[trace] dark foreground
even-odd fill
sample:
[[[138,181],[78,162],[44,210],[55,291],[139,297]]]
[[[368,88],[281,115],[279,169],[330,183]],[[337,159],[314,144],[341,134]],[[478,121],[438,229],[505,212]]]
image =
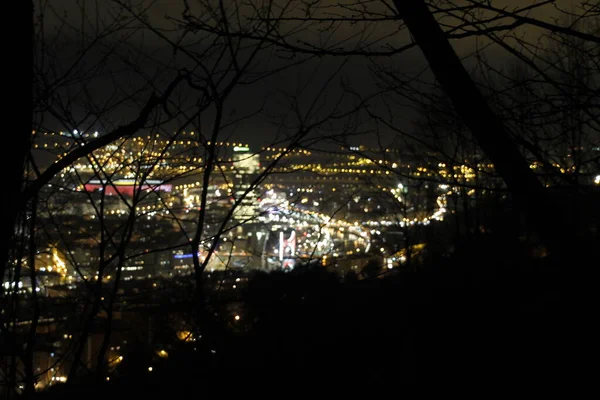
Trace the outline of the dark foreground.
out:
[[[477,241],[467,243],[450,258],[434,260],[418,271],[402,271],[379,278],[340,281],[334,276],[316,267],[293,273],[258,276],[248,286],[245,298],[248,319],[253,323],[242,332],[225,328],[213,330],[212,338],[199,344],[185,344],[171,350],[168,360],[153,363],[152,373],[147,368],[149,361],[143,350],[127,356],[130,361],[110,382],[83,381],[55,387],[39,398],[68,398],[122,396],[169,396],[213,393],[223,395],[235,392],[255,395],[281,387],[290,395],[297,391],[328,389],[350,392],[356,388],[393,388],[400,384],[422,383],[434,385],[445,380],[469,386],[490,380],[503,384],[540,379],[547,382],[590,381],[594,370],[588,366],[596,338],[595,318],[588,284],[589,274],[580,272],[593,267],[594,261],[575,257],[571,260],[534,259],[514,253],[504,254],[505,247],[500,243]]]

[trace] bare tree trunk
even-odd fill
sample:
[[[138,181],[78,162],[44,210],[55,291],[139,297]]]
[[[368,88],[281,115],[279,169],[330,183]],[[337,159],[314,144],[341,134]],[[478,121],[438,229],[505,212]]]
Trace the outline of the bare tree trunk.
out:
[[[25,397],[33,396],[35,389],[35,379],[34,350],[36,341],[38,322],[40,315],[40,308],[37,295],[37,279],[35,265],[36,244],[35,239],[35,235],[37,216],[38,199],[36,194],[32,200],[31,213],[31,217],[29,221],[29,236],[28,261],[30,273],[31,287],[31,300],[33,309],[32,322],[30,326],[26,345],[23,356],[23,362],[25,371],[25,386],[24,391]]]
[[[439,25],[423,0],[394,0],[395,6],[428,62],[435,76],[446,94],[451,100],[458,114],[462,118],[482,149],[490,159],[513,195],[516,204],[552,251],[560,252],[562,246],[557,243],[558,233],[564,230],[564,219],[555,217],[561,214],[551,206],[549,199],[543,192],[543,187],[511,139],[502,122],[494,113],[462,64]],[[551,210],[554,217],[551,221],[548,217]]]
[[[94,320],[100,310],[101,302],[102,282],[105,270],[110,262],[106,258],[105,253],[108,243],[108,239],[105,234],[106,231],[104,222],[106,201],[105,203],[106,183],[103,187],[99,213],[100,221],[100,230],[101,236],[99,250],[99,257],[98,278],[94,285],[90,285],[91,293],[90,293],[92,304],[91,309],[85,318],[85,322],[77,344],[73,353],[73,361],[68,376],[68,383],[73,382],[78,370],[88,337],[91,333]],[[87,308],[87,303],[84,312]]]
[[[19,63],[7,63],[13,68],[14,76],[21,76],[25,78],[19,84],[21,102],[16,103],[16,111],[9,108],[12,118],[8,119],[9,124],[7,128],[11,133],[10,157],[4,158],[3,164],[6,181],[4,187],[1,211],[2,215],[0,257],[0,277],[4,277],[5,270],[9,257],[9,252],[14,239],[15,225],[22,206],[19,201],[23,186],[26,161],[30,150],[31,136],[31,129],[33,125],[33,9],[33,1],[20,1],[14,11],[14,16],[19,22],[17,26],[22,27],[15,37],[23,38],[23,42],[14,40],[15,52],[21,48],[22,43],[26,43],[30,50],[23,52],[27,57],[20,56]],[[16,126],[10,126],[13,120]]]
[[[7,63],[8,72],[6,76],[20,76],[24,78],[19,84],[21,102],[14,103],[14,108],[9,106],[8,111],[13,118],[8,118],[7,132],[11,132],[10,150],[2,159],[2,169],[5,174],[5,183],[2,197],[0,239],[0,281],[5,282],[7,269],[15,238],[16,225],[19,220],[21,205],[19,201],[23,187],[26,161],[29,153],[32,134],[33,118],[33,15],[34,7],[32,1],[21,1],[13,9],[13,15],[18,22],[15,36],[23,40],[9,40],[9,53],[21,54],[19,62]],[[5,398],[13,398],[16,392],[17,374],[17,342],[15,332],[9,328],[2,330],[0,341],[5,342],[9,349],[13,346],[4,377],[3,390]],[[10,306],[12,317],[12,322],[16,322],[16,309],[10,298]],[[0,284],[0,299],[5,300],[5,295],[4,286]],[[22,52],[23,42],[26,49],[23,57]],[[4,315],[0,320],[4,323]]]
[[[108,364],[105,359],[110,343],[112,332],[114,313],[114,307],[119,288],[122,271],[125,261],[125,251],[128,244],[130,243],[134,228],[135,220],[135,208],[136,200],[130,210],[130,216],[126,227],[125,228],[125,237],[122,241],[125,245],[122,244],[119,250],[118,261],[116,268],[115,275],[114,285],[112,289],[106,310],[107,314],[106,328],[104,334],[103,340],[98,354],[97,365],[97,371],[98,377],[101,381],[108,371]]]

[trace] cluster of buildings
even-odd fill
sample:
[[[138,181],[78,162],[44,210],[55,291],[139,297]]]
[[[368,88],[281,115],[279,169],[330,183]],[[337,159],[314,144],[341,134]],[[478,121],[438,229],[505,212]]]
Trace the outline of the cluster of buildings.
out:
[[[23,259],[22,278],[17,282],[3,282],[4,290],[20,292],[26,297],[31,288],[29,268],[36,268],[36,292],[54,308],[39,319],[38,332],[43,339],[35,353],[35,364],[40,376],[39,387],[66,381],[69,368],[68,352],[80,333],[62,321],[72,310],[72,299],[87,284],[105,281],[110,288],[117,278],[122,284],[117,295],[130,299],[144,297],[138,307],[153,307],[152,290],[193,273],[193,251],[197,251],[201,262],[206,261],[207,282],[215,290],[238,291],[247,279],[244,273],[249,270],[290,270],[302,263],[315,262],[327,268],[358,271],[375,258],[385,268],[395,268],[407,259],[402,239],[412,228],[439,222],[478,196],[477,187],[495,188],[503,185],[494,175],[493,166],[476,157],[451,164],[432,154],[421,154],[416,159],[388,149],[384,151],[357,146],[334,153],[318,153],[311,150],[269,146],[254,151],[248,144],[231,142],[203,143],[194,132],[183,132],[170,138],[159,135],[149,135],[119,140],[78,161],[43,189],[38,218],[41,227],[33,266]],[[128,342],[126,330],[139,329],[150,332],[154,317],[132,304],[123,304],[114,310],[114,332],[107,354],[112,370],[122,362]],[[98,133],[35,133],[34,148],[60,158]],[[82,363],[91,365],[104,337],[105,315],[87,336]],[[183,325],[177,328],[177,337],[184,342],[199,340]],[[202,222],[200,246],[193,250],[190,244]],[[168,357],[168,349],[157,344],[155,359]],[[592,185],[600,185],[600,176],[585,171]],[[412,249],[418,254],[426,245],[412,241]],[[19,328],[26,332],[31,321],[24,319]],[[558,165],[561,174],[569,174],[569,167]],[[176,296],[180,290],[174,282],[171,295]],[[241,319],[237,311],[232,316],[232,322]],[[209,171],[205,170],[208,160],[214,167]],[[531,169],[543,167],[532,162]]]
[[[211,251],[218,255],[209,262],[209,270],[229,268],[282,268],[308,256],[334,260],[342,255],[354,255],[374,246],[381,247],[374,232],[400,230],[411,226],[443,220],[456,196],[476,197],[476,187],[499,188],[503,183],[494,177],[493,166],[477,156],[451,164],[439,160],[439,155],[423,153],[416,156],[407,156],[391,149],[370,149],[363,146],[344,148],[337,152],[325,153],[307,149],[269,146],[254,151],[248,144],[233,142],[206,143],[195,132],[181,132],[170,137],[157,134],[122,139],[94,152],[92,156],[79,160],[43,190],[47,203],[39,215],[49,228],[48,243],[42,243],[42,249],[56,247],[68,272],[63,276],[49,271],[58,281],[94,279],[99,265],[105,262],[99,252],[100,233],[103,228],[111,241],[105,253],[117,252],[120,245],[127,245],[127,260],[122,262],[123,280],[189,274],[192,270],[192,249],[185,245],[194,236],[202,213],[202,240],[198,251],[203,258]],[[35,133],[34,147],[61,157],[74,147],[96,137],[97,133]],[[283,239],[293,234],[296,238],[292,246],[279,247]],[[122,235],[130,218],[135,219],[135,227],[129,235]],[[349,228],[357,229],[358,238],[348,234]],[[295,250],[283,257],[283,248]],[[310,239],[319,236],[328,237],[327,241]],[[214,165],[211,171],[204,170],[207,164]],[[213,240],[217,235],[219,243],[213,248]],[[393,254],[397,249],[385,250]],[[540,168],[533,162],[532,169]]]

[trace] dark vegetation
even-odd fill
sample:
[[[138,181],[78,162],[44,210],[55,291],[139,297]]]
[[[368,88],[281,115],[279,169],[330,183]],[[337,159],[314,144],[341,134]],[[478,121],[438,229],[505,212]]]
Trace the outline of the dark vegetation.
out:
[[[289,272],[257,273],[249,282],[242,296],[245,312],[238,325],[213,316],[203,323],[210,333],[199,342],[181,343],[169,349],[169,358],[165,360],[152,359],[152,349],[134,345],[110,382],[82,382],[68,387],[56,386],[40,398],[73,398],[98,391],[107,395],[168,396],[198,393],[226,393],[239,390],[246,394],[260,394],[275,388],[298,391],[325,388],[347,391],[354,387],[392,388],[399,384],[433,383],[449,380],[462,384],[474,384],[486,380],[505,381],[508,385],[523,379],[588,379],[591,373],[580,360],[587,353],[593,330],[591,303],[582,295],[583,285],[577,273],[566,273],[565,262],[571,270],[582,270],[594,263],[574,255],[567,261],[546,256],[510,229],[512,221],[506,217],[503,225],[498,222],[494,233],[475,233],[457,238],[451,252],[428,254],[416,270],[403,268],[365,278],[353,274],[342,277],[321,267],[308,266]],[[154,367],[151,373],[146,368],[151,362]]]

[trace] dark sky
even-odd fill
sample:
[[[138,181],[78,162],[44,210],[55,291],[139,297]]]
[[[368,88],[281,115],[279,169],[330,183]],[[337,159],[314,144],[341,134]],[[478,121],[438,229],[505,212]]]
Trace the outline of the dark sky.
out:
[[[225,112],[228,122],[264,107],[261,114],[237,124],[224,132],[234,140],[243,140],[256,146],[267,143],[279,134],[278,127],[272,123],[277,115],[292,122],[294,113],[292,97],[296,97],[301,113],[305,113],[317,98],[313,121],[323,116],[335,106],[350,106],[356,99],[355,95],[342,96],[345,88],[366,98],[379,90],[368,70],[384,66],[410,77],[428,78],[422,72],[425,67],[421,54],[414,49],[397,56],[370,59],[355,57],[345,60],[340,57],[326,57],[311,59],[300,65],[291,67],[273,76],[249,85],[237,86],[228,100]],[[139,107],[139,103],[148,97],[148,81],[162,89],[178,68],[191,65],[188,58],[181,54],[173,54],[171,47],[154,33],[144,30],[134,30],[141,23],[132,21],[116,33],[105,36],[86,56],[70,85],[61,86],[65,106],[78,120],[93,102],[94,107],[105,108],[107,104],[115,104],[114,109],[89,125],[90,130],[106,131],[132,119]],[[58,57],[56,64],[59,71],[72,63],[78,51],[98,33],[97,27],[108,27],[118,21],[126,22],[130,15],[109,1],[92,1],[52,0],[44,10],[45,33],[48,41],[55,44],[52,54]],[[352,48],[359,42],[370,41],[372,49],[380,51],[387,45],[401,46],[409,40],[407,32],[395,33],[400,23],[393,21],[372,23],[366,27],[359,24],[342,26],[332,33],[321,33],[313,27],[301,30],[289,39],[317,42],[327,36],[329,41],[343,42],[344,48]],[[144,13],[151,24],[170,39],[175,39],[179,32],[173,31],[174,23],[167,17],[180,18],[182,2],[177,0],[139,1],[129,3],[148,6]],[[271,47],[262,52],[256,65],[263,70],[276,68],[292,62],[278,57]],[[533,13],[529,16],[551,20],[559,14],[556,7],[572,10],[576,2],[562,0]],[[460,56],[466,56],[485,44],[482,40],[465,39],[452,41]],[[400,126],[404,129],[410,129],[411,123],[417,116],[411,108],[395,105]],[[506,66],[507,57],[497,48],[487,48],[488,58],[499,66]],[[195,43],[199,35],[189,35],[182,41],[190,51],[201,51],[207,46],[203,43]],[[498,8],[521,6],[535,1],[495,0],[492,4]],[[528,28],[519,30],[515,33],[532,42],[538,38],[540,30]],[[197,94],[187,91],[178,93],[182,106],[194,104]],[[344,66],[332,81],[328,81],[332,74],[344,61]],[[372,124],[366,122],[356,129],[375,129]],[[359,139],[366,142],[376,138],[371,134]],[[336,4],[340,2],[326,0],[319,5]],[[134,101],[118,103],[124,97],[131,97]],[[45,125],[52,126],[52,119],[45,118]],[[210,120],[211,112],[206,112],[204,121]],[[173,130],[178,124],[170,124],[167,129]],[[303,15],[298,7],[294,15]],[[202,129],[208,130],[211,124],[207,123]],[[370,5],[375,11],[384,9]],[[360,32],[364,33],[360,38],[355,35]],[[323,90],[326,81],[329,85]],[[82,91],[82,82],[86,90]]]

